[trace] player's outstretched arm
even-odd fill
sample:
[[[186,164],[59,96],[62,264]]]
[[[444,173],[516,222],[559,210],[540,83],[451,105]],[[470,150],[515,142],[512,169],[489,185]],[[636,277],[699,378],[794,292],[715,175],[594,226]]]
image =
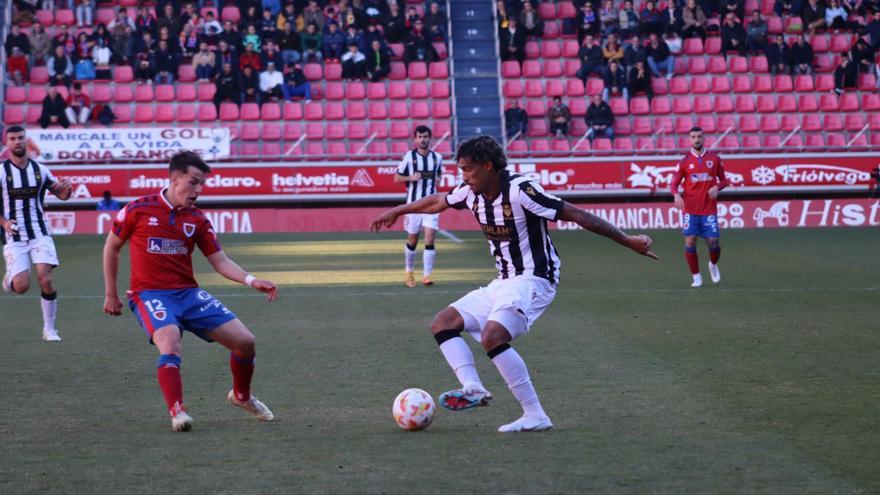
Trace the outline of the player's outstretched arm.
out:
[[[225,252],[219,251],[207,257],[216,272],[228,279],[235,282],[250,286],[259,291],[267,294],[267,301],[272,303],[277,297],[277,287],[273,282],[266,280],[259,279],[248,273],[232,260],[226,256]]]
[[[122,303],[119,297],[118,292],[117,280],[120,252],[125,242],[112,231],[107,237],[103,251],[103,266],[105,290],[105,298],[103,310],[105,314],[116,316],[121,315]]]
[[[59,200],[65,201],[71,197],[72,191],[72,184],[70,180],[66,178],[62,178],[48,188]]]
[[[585,229],[609,238],[645,256],[655,259],[660,258],[650,250],[652,242],[651,238],[646,235],[628,235],[620,229],[603,219],[579,208],[567,202],[563,202],[563,208],[559,218],[560,220],[571,221],[576,223]]]
[[[379,216],[371,225],[371,230],[377,232],[383,227],[391,227],[396,221],[399,216],[412,213],[426,213],[430,214],[442,212],[449,207],[446,198],[446,193],[437,193],[425,197],[412,203],[401,205],[386,211]]]

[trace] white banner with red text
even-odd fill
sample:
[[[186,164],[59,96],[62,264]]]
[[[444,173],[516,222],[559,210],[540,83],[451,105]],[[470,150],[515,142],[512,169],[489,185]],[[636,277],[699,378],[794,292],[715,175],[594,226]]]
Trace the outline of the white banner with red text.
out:
[[[182,150],[192,150],[209,160],[229,157],[231,137],[230,129],[222,127],[211,128],[179,127],[124,127],[110,128],[55,129],[37,129],[28,131],[29,136],[40,149],[40,161],[50,164],[77,161],[85,161],[104,162],[110,160],[136,160],[167,161],[176,153]],[[131,165],[114,165],[119,169],[127,168]]]
[[[721,229],[764,228],[845,227],[880,227],[880,199],[813,199],[803,200],[719,202],[718,219]],[[386,208],[372,207],[355,207],[351,208],[257,209],[204,209],[218,233],[243,234],[257,233],[344,232],[368,231],[371,223]],[[577,205],[625,230],[681,229],[681,213],[670,202],[659,203],[582,204]],[[76,234],[106,234],[112,225],[114,212],[77,211],[73,212],[50,212],[46,214],[53,233],[57,235]],[[440,229],[458,231],[479,230],[478,225],[470,211],[447,210],[441,214]],[[571,230],[581,228],[573,222],[550,223],[557,230]],[[402,219],[392,229],[402,230]]]
[[[396,163],[347,163],[212,164],[213,172],[208,179],[200,201],[204,204],[222,201],[315,201],[338,200],[362,201],[404,199],[404,186],[394,182]],[[789,192],[867,192],[872,182],[871,171],[880,166],[880,156],[853,153],[844,155],[745,155],[722,158],[730,186],[722,195]],[[510,171],[528,176],[551,192],[566,197],[603,197],[667,195],[677,160],[670,157],[631,157],[631,159],[597,159],[514,162],[509,165]],[[69,178],[74,183],[73,202],[82,204],[95,200],[106,190],[118,198],[128,200],[155,192],[169,183],[167,165],[97,165],[93,166],[57,166],[52,168],[56,176]],[[439,184],[439,190],[448,190],[458,183],[457,168],[446,163]]]

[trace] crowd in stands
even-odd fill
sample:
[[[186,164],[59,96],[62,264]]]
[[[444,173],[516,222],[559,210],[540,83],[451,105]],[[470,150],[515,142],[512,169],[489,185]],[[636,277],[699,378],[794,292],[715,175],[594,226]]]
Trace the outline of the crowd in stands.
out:
[[[240,10],[238,23],[227,17],[221,22],[205,0],[184,3],[177,0],[158,0],[154,9],[146,6],[137,8],[115,7],[115,17],[106,24],[96,22],[96,0],[43,0],[42,9],[69,8],[76,13],[76,27],[57,26],[53,35],[38,20],[36,0],[14,0],[12,24],[5,41],[7,85],[27,85],[31,67],[45,64],[50,77],[49,85],[70,88],[74,81],[110,80],[112,65],[129,65],[138,84],[171,84],[177,80],[181,65],[190,63],[198,83],[216,85],[214,101],[218,108],[224,100],[238,103],[289,100],[296,98],[311,101],[312,89],[303,72],[304,63],[341,64],[343,79],[379,82],[389,75],[393,53],[390,44],[403,44],[403,63],[418,61],[429,63],[439,59],[433,42],[447,43],[447,16],[440,4],[429,0],[421,11],[401,0],[244,0],[234,4]],[[54,89],[47,92],[41,126],[83,123],[86,105],[77,102],[88,97],[76,85],[66,100]],[[213,0],[216,11],[224,6]],[[21,28],[30,26],[26,35]]]
[[[675,58],[682,53],[684,41],[690,38],[720,37],[722,57],[734,53],[742,57],[765,56],[770,74],[813,75],[815,59],[810,39],[825,33],[851,33],[858,36],[851,49],[843,52],[839,64],[834,70],[834,92],[839,95],[849,88],[853,88],[860,73],[876,73],[880,82],[880,68],[874,62],[880,46],[880,0],[776,0],[774,10],[786,27],[786,32],[803,34],[786,36],[769,34],[768,23],[759,9],[746,12],[746,0],[643,0],[638,6],[631,0],[574,0],[575,16],[562,19],[561,37],[576,37],[580,47],[577,56],[581,65],[575,76],[586,83],[589,78],[598,78],[604,81],[603,92],[592,100],[585,117],[589,137],[613,137],[613,114],[608,106],[609,99],[616,96],[628,100],[639,93],[653,99],[652,78],[672,79],[675,75]],[[541,39],[544,25],[537,12],[541,6],[537,0],[496,0],[501,60],[525,62],[527,41]],[[526,134],[528,125],[527,115],[518,102],[509,100],[504,117],[508,138]],[[559,137],[568,133],[558,126],[561,102],[555,102],[548,115],[551,133]]]

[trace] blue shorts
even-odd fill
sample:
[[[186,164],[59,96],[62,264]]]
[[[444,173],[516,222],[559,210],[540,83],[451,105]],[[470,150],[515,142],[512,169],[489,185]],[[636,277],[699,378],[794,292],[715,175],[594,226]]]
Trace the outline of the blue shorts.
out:
[[[181,331],[186,330],[209,342],[213,341],[207,334],[212,330],[236,318],[235,314],[230,311],[219,301],[206,291],[199,288],[187,288],[171,290],[148,290],[129,293],[129,306],[152,343],[152,336],[155,330],[170,325],[177,325]]]
[[[716,238],[720,237],[720,231],[718,223],[717,216],[713,214],[709,215],[696,215],[684,213],[682,215],[683,236],[699,236],[705,238]]]

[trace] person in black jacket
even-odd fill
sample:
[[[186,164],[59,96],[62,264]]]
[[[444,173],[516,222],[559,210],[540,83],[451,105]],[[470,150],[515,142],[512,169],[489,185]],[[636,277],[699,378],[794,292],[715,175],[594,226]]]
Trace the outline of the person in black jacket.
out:
[[[855,62],[852,61],[850,54],[844,54],[839,65],[835,70],[834,74],[835,86],[834,92],[838,95],[842,94],[845,88],[855,88],[858,72],[858,68]]]
[[[516,18],[511,18],[507,29],[502,29],[500,33],[500,41],[499,45],[501,53],[501,57],[502,61],[515,60],[521,64],[525,61],[526,32],[524,28],[519,28]]]
[[[802,34],[794,45],[790,48],[788,64],[794,74],[812,74],[813,70],[813,50],[811,46],[807,41],[806,34]]]
[[[789,68],[790,51],[789,46],[785,43],[784,36],[780,35],[775,37],[775,40],[768,46],[767,57],[769,68],[772,75],[783,74],[788,74]]]
[[[385,78],[390,72],[390,59],[387,53],[382,47],[379,39],[374,39],[371,44],[371,48],[367,55],[367,75],[372,82],[378,82]]]
[[[602,94],[602,99],[608,103],[611,96],[623,96],[628,102],[629,98],[629,93],[626,75],[624,69],[619,65],[617,61],[611,60],[603,77],[604,81],[604,88]]]
[[[602,100],[601,95],[597,94],[593,96],[593,100],[591,104],[588,108],[585,120],[588,127],[588,137],[591,141],[598,136],[614,140],[614,132],[613,130],[614,116],[609,104]]]
[[[70,124],[65,111],[67,107],[65,100],[58,92],[57,88],[50,86],[47,92],[47,96],[43,99],[42,112],[39,121],[41,127],[45,129],[51,125],[60,124],[64,129],[68,128]]]
[[[254,101],[261,104],[259,80],[259,76],[249,64],[239,73],[239,86],[241,90],[242,101]]]
[[[285,100],[291,100],[297,96],[303,97],[304,101],[307,103],[311,101],[311,84],[307,80],[303,72],[300,64],[292,64],[284,77],[284,84],[282,88]]]
[[[594,38],[590,35],[586,35],[583,40],[582,45],[578,52],[578,57],[581,63],[581,65],[575,76],[586,83],[587,79],[590,74],[596,74],[600,75],[604,73],[605,69],[604,64],[604,59],[601,47],[596,43],[594,43]]]
[[[722,41],[721,54],[726,59],[728,51],[736,50],[740,56],[746,56],[747,33],[741,24],[737,20],[735,14],[729,13],[725,16],[725,21],[721,28],[721,37]]]
[[[870,73],[874,59],[874,50],[870,47],[865,39],[861,37],[857,39],[855,44],[851,50],[850,55],[855,64],[858,68],[860,73]]]
[[[213,100],[219,114],[220,104],[226,100],[231,100],[240,106],[242,102],[242,92],[239,79],[233,70],[233,65],[227,62],[223,64],[222,70],[217,76],[215,81],[216,91]]]
[[[7,57],[11,55],[13,47],[18,47],[26,55],[30,55],[30,41],[27,35],[20,31],[20,26],[17,24],[13,24],[10,33],[8,34],[4,45]]]
[[[158,47],[154,55],[154,65],[156,72],[155,80],[157,84],[172,84],[177,77],[177,74],[179,62],[177,54],[170,48],[166,40],[159,40]]]
[[[524,135],[527,133],[528,121],[528,116],[524,109],[521,108],[518,101],[514,99],[510,103],[510,107],[506,110],[504,114],[506,133],[508,139],[511,139],[518,134]]]
[[[403,58],[404,64],[408,67],[410,62],[417,61],[422,61],[428,64],[438,59],[436,51],[426,35],[423,22],[418,18],[413,24],[414,27],[404,41],[404,53]]]
[[[630,70],[628,78],[628,95],[633,96],[638,93],[645,93],[650,101],[653,97],[653,89],[651,81],[651,76],[646,67],[644,62],[638,61]]]
[[[647,60],[648,66],[655,77],[661,77],[661,67],[666,74],[666,79],[669,80],[674,76],[674,57],[671,53],[667,44],[662,38],[652,33],[650,36],[650,43],[647,48]]]

